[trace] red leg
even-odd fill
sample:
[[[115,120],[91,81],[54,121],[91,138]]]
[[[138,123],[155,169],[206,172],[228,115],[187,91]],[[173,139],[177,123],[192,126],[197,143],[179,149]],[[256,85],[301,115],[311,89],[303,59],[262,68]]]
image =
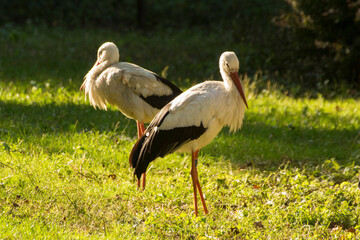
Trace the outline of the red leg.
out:
[[[205,200],[203,196],[202,190],[200,185],[199,180],[197,180],[196,185],[198,189],[201,200],[205,214],[208,214],[208,212]],[[197,173],[196,174],[197,176]]]
[[[141,180],[137,179],[137,184],[139,190],[140,188],[140,181]]]
[[[203,196],[202,190],[198,179],[198,175],[197,168],[195,164],[195,160],[199,159],[198,158],[198,154],[199,150],[196,151],[192,153],[193,164],[192,175],[194,179],[195,177],[195,184],[199,192],[200,197],[203,207],[205,214],[208,214],[208,212],[205,200]]]
[[[191,174],[193,185],[194,201],[194,205],[195,215],[198,216],[198,212],[197,199],[197,192],[196,187],[197,189],[196,185],[195,174],[196,169],[195,164],[194,152],[192,155],[192,161]]]
[[[142,175],[143,179],[142,184],[142,190],[146,189],[145,188],[146,182],[146,173],[145,171]]]
[[[142,184],[142,190],[146,189],[145,188],[146,182],[146,173],[145,171],[142,175],[143,179]],[[144,134],[145,130],[145,128],[144,123],[141,122],[140,124],[141,136]]]
[[[145,128],[144,123],[140,122],[141,121],[136,121],[137,123],[137,128],[138,138],[142,138],[141,137],[144,133],[145,132]],[[146,189],[145,188],[146,182],[146,173],[143,173],[142,175],[143,179],[142,184],[142,190]],[[140,182],[138,179],[138,184],[137,182],[139,189],[140,187]]]
[[[137,125],[137,130],[138,140],[142,135],[143,134],[141,124],[143,123],[141,123],[137,120],[136,119]]]
[[[145,127],[144,123],[140,122],[141,136],[143,135],[145,131]]]

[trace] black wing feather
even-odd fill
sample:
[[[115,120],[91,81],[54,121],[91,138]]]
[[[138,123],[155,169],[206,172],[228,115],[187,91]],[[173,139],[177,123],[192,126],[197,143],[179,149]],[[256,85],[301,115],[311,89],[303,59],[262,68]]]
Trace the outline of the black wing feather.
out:
[[[164,95],[160,96],[156,95],[152,95],[145,97],[141,95],[140,96],[143,100],[153,107],[159,109],[163,108],[163,107],[176,97],[182,93],[182,91],[175,85],[171,82],[166,79],[154,74],[154,75],[157,79],[159,81],[171,88],[172,92],[170,95]]]
[[[170,112],[170,103],[165,108],[163,108],[159,114],[155,117],[146,130],[144,135],[138,140],[134,146],[130,155],[129,161],[132,167],[135,168],[134,174],[135,174],[139,180],[143,172],[145,172],[150,162],[154,161],[158,157],[163,157],[170,153],[174,152],[184,144],[192,140],[198,139],[206,130],[202,123],[198,126],[194,126],[180,127],[167,130],[163,130],[159,129],[159,128],[166,117]]]

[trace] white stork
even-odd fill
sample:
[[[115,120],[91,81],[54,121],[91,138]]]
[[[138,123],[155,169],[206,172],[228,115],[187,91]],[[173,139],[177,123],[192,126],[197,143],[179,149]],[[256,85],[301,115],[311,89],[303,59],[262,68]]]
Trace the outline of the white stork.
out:
[[[144,134],[135,144],[130,155],[129,162],[132,167],[135,168],[134,174],[139,179],[142,173],[146,172],[149,163],[159,157],[163,157],[168,154],[176,151],[192,153],[192,161],[191,174],[193,183],[194,197],[195,215],[197,215],[197,190],[198,190],[206,215],[208,212],[198,178],[196,165],[199,149],[205,146],[211,142],[221,130],[225,126],[229,126],[231,131],[241,128],[245,110],[245,106],[248,107],[243,88],[238,76],[239,62],[237,57],[234,52],[224,52],[221,56],[219,62],[220,72],[224,82],[216,81],[207,81],[194,86],[178,96],[168,104],[157,114],[149,125]]]
[[[107,110],[107,103],[114,105],[127,117],[136,120],[137,124],[138,138],[142,136],[145,130],[144,123],[149,123],[160,110],[164,106],[181,93],[181,90],[169,81],[148,70],[134,64],[125,62],[119,62],[120,55],[117,46],[111,42],[105,42],[98,50],[97,61],[91,69],[86,75],[80,90],[85,89],[85,99],[87,95],[91,105],[97,108]],[[143,189],[145,186],[145,173],[143,179]],[[137,185],[140,187],[140,180]]]

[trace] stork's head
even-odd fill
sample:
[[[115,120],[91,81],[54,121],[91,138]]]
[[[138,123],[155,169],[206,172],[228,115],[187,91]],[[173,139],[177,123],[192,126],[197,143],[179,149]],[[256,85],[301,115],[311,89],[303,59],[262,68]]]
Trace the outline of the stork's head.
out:
[[[119,61],[119,57],[120,57],[118,48],[117,47],[114,43],[110,42],[106,42],[98,49],[97,60],[96,66],[106,61],[110,64],[114,63]]]
[[[91,80],[89,79],[94,79],[94,77],[101,73],[106,67],[114,63],[119,62],[119,58],[120,56],[119,51],[117,47],[114,43],[110,42],[105,42],[107,43],[102,44],[98,50],[97,59],[96,63],[94,65],[85,77],[84,81],[80,88],[81,91],[87,84],[91,84]]]
[[[232,80],[243,100],[247,108],[249,108],[248,107],[245,95],[243,89],[242,85],[238,76],[239,66],[239,61],[235,53],[234,52],[226,51],[221,56],[219,61],[219,65],[220,71],[223,75],[228,76],[232,79]]]
[[[234,72],[238,73],[239,69],[239,61],[235,53],[227,51],[222,54],[220,58],[219,65],[220,70],[223,70],[225,73],[230,74]]]

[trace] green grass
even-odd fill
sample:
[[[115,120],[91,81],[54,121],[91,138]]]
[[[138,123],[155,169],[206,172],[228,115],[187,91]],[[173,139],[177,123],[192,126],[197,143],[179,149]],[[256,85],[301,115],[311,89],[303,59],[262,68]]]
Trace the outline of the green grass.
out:
[[[196,218],[193,213],[192,192],[190,173],[190,157],[185,154],[173,154],[150,164],[146,191],[138,191],[128,164],[128,155],[135,141],[136,129],[135,122],[126,118],[113,107],[106,111],[94,110],[78,90],[84,76],[95,60],[97,47],[104,41],[109,40],[123,44],[120,50],[125,59],[139,64],[160,73],[168,65],[168,76],[184,89],[211,76],[218,78],[217,58],[225,47],[229,49],[234,43],[223,44],[225,37],[217,38],[196,32],[162,33],[145,36],[138,33],[117,33],[101,30],[52,30],[27,27],[1,30],[0,39],[0,143],[0,239],[27,239],[32,238],[65,239],[73,238],[92,239],[152,239],[156,238],[201,239],[211,238],[220,239],[237,238],[244,239],[352,239],[358,237],[360,229],[360,194],[357,186],[360,157],[360,101],[348,95],[327,100],[319,94],[317,98],[295,98],[278,91],[274,85],[261,89],[253,84],[264,80],[246,79],[249,106],[242,130],[231,134],[226,127],[214,141],[201,150],[199,168],[200,179],[210,213],[205,217],[200,204],[200,215]],[[197,45],[204,48],[195,53]]]

